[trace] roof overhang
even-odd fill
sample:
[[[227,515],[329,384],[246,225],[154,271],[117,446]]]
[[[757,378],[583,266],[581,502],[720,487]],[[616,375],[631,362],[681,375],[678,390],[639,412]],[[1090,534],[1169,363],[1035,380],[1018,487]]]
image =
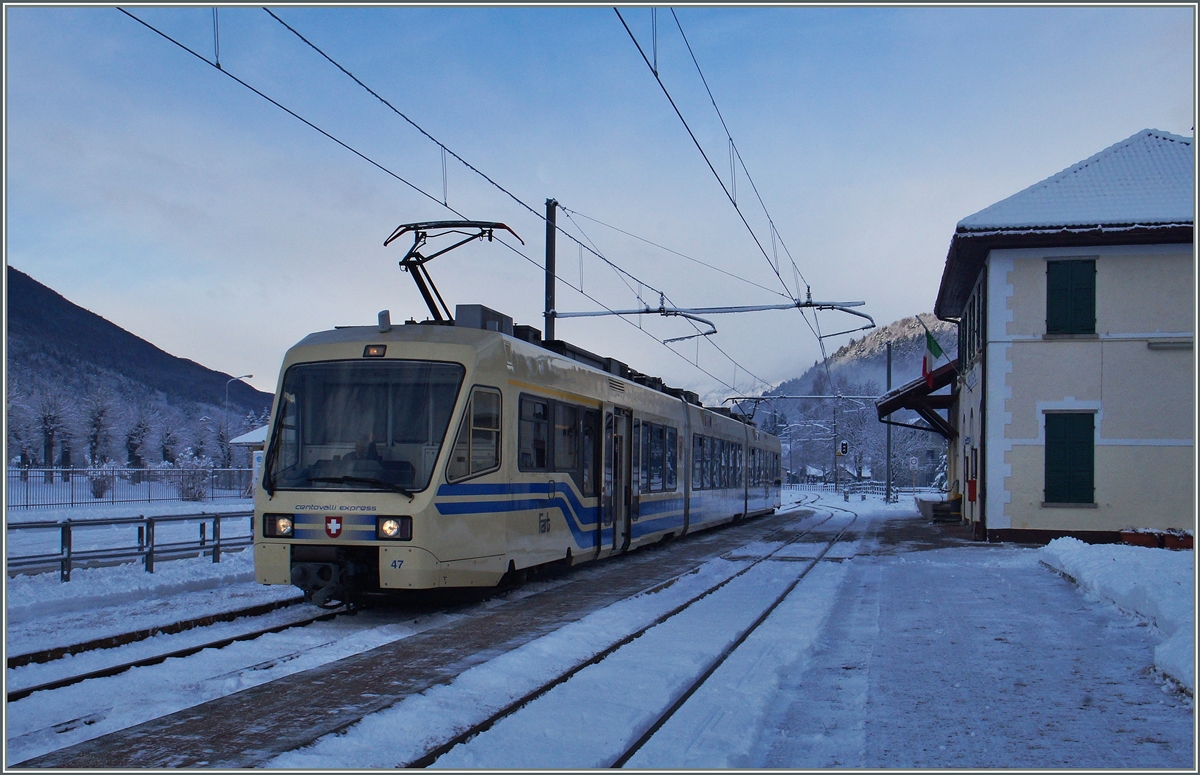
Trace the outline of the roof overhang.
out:
[[[1086,247],[1116,245],[1192,243],[1194,227],[1192,223],[1171,223],[1167,224],[1144,224],[969,230],[961,227],[952,238],[934,310],[939,319],[955,322],[960,316],[991,250],[1062,247]]]
[[[957,436],[957,429],[937,412],[937,410],[951,410],[957,400],[959,361],[955,359],[935,370],[931,376],[932,385],[922,377],[886,393],[876,400],[877,415],[881,422],[938,433],[946,438],[951,439]],[[928,423],[929,427],[896,422],[889,419],[890,415],[899,410],[913,410]],[[948,386],[952,389],[949,394],[932,395],[934,392]]]

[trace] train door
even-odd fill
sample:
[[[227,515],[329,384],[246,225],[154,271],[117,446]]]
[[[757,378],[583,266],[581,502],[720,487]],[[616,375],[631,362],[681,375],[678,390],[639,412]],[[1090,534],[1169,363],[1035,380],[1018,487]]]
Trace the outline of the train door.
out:
[[[601,523],[597,555],[606,554],[626,549],[629,545],[631,513],[630,505],[631,491],[631,414],[628,410],[615,407],[605,413],[604,450],[604,513]]]

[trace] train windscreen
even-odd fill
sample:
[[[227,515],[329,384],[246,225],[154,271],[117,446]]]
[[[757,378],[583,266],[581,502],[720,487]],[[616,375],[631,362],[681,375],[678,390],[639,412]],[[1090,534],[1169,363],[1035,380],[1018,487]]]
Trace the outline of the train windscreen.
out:
[[[280,404],[267,455],[264,485],[268,491],[304,489],[390,490],[406,494],[427,488],[445,436],[465,372],[461,364],[439,362],[398,360],[369,362],[356,361],[300,364],[290,367],[285,376]]]

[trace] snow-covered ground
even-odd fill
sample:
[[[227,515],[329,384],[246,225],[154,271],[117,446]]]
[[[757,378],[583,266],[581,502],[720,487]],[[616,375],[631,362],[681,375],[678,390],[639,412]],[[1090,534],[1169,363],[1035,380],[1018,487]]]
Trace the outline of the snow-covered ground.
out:
[[[933,548],[889,537],[887,531],[924,524],[913,505],[825,498],[828,505],[862,513],[850,537],[802,579],[793,592],[627,764],[633,767],[1193,767],[1193,702],[1159,673],[1192,690],[1193,553],[1062,541],[1040,549],[950,541]],[[654,709],[672,703],[691,669],[706,662],[806,564],[780,561],[745,575],[700,607],[669,621],[562,685],[437,762],[440,767],[604,767]],[[402,765],[454,731],[468,726],[688,598],[689,592],[744,567],[741,549],[660,591],[619,602],[373,715],[346,730],[276,758],[269,767],[361,768]],[[162,564],[154,575],[136,565],[76,572],[66,585],[55,574],[7,579],[7,651],[10,655],[140,628],[148,621],[183,619],[295,595],[292,589],[254,585],[249,551],[221,561],[183,560]],[[148,709],[188,707],[244,687],[244,680],[219,680],[222,661],[246,658],[234,650],[206,653],[196,680],[165,684],[144,667],[141,676],[88,681],[61,693],[62,704],[107,707],[104,732],[140,722]],[[35,709],[24,700],[8,707],[9,764],[93,734],[73,731],[13,744],[52,718],[54,692]],[[416,629],[376,622],[357,636],[361,645],[410,635]],[[26,685],[40,681],[9,669],[8,682]],[[177,694],[164,706],[162,693],[169,684]],[[745,547],[746,555],[772,548],[761,544]],[[784,553],[803,559],[802,546]]]
[[[1089,545],[1071,537],[1053,540],[1038,553],[1043,563],[1068,576],[1090,594],[1144,619],[1155,626],[1164,639],[1155,649],[1155,667],[1163,674],[1176,681],[1194,695],[1194,639],[1195,627],[1194,604],[1194,553],[1123,545]]]

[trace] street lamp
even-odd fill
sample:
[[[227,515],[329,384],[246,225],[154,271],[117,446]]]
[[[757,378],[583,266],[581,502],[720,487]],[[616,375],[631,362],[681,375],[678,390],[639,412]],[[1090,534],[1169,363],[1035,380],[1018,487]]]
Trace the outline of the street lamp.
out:
[[[225,403],[224,408],[227,415],[228,412],[228,398],[229,386],[233,381],[237,381],[245,379],[253,378],[252,373],[232,378],[227,381],[225,388]]]

